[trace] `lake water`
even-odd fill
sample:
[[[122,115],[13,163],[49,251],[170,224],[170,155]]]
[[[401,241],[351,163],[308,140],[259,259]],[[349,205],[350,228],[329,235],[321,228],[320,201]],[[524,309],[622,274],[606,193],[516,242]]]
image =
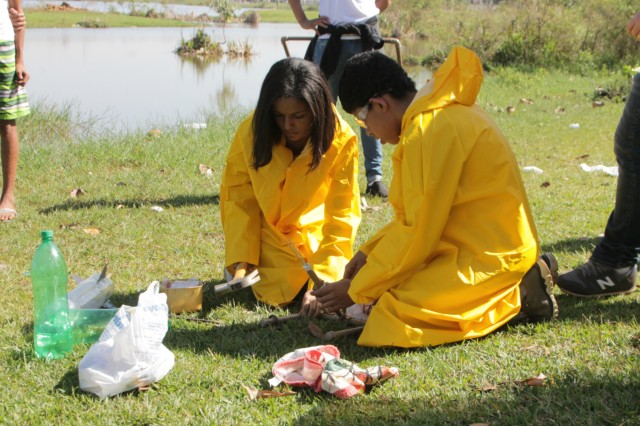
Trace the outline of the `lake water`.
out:
[[[190,39],[196,28],[30,29],[26,31],[25,52],[25,63],[31,75],[27,90],[32,103],[71,105],[80,111],[103,118],[105,125],[125,130],[171,124],[199,122],[212,112],[235,107],[250,107],[256,102],[262,81],[271,65],[286,56],[280,41],[282,35],[309,35],[296,25],[263,24],[255,28],[243,25],[227,26],[225,32],[227,41],[250,42],[256,54],[248,60],[230,59],[225,55],[216,62],[205,63],[183,59],[173,52],[182,38]],[[303,56],[306,43],[296,42],[291,44],[292,56]],[[216,27],[205,30],[217,41],[223,41],[222,28]]]
[[[224,55],[218,60],[206,63],[182,58],[174,52],[181,39],[191,39],[197,28],[119,28],[97,29],[74,28],[62,29],[27,29],[25,45],[25,63],[31,75],[27,88],[31,104],[68,105],[82,116],[99,118],[97,126],[123,131],[203,122],[212,113],[234,108],[250,109],[255,105],[263,79],[272,64],[286,55],[280,40],[282,36],[310,36],[311,32],[300,28],[297,24],[274,24],[264,23],[254,27],[242,24],[229,24],[223,30],[222,26],[212,26],[204,29],[215,42],[232,41],[250,44],[256,54],[247,60],[230,58]],[[308,42],[291,40],[288,44],[292,56],[303,57]],[[388,53],[394,55],[391,47]]]

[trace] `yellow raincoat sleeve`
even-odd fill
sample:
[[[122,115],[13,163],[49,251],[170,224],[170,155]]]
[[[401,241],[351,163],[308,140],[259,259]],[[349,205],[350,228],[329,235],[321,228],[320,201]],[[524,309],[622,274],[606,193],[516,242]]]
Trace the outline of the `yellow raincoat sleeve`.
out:
[[[250,178],[249,172],[252,162],[252,153],[251,149],[253,141],[252,122],[253,114],[241,123],[231,144],[222,178],[220,198],[221,217],[225,239],[226,266],[239,262],[247,262],[254,265],[258,265],[260,252],[260,211]]]
[[[407,279],[422,265],[427,263],[440,242],[441,235],[447,223],[464,163],[465,155],[457,133],[452,131],[454,127],[446,115],[447,111],[438,111],[439,118],[424,129],[418,124],[413,127],[407,137],[401,140],[393,156],[394,166],[404,167],[398,175],[394,177],[394,191],[390,195],[390,201],[396,209],[396,218],[375,235],[372,240],[363,247],[363,252],[367,255],[367,262],[351,283],[349,294],[355,303],[370,303],[380,298],[384,292]],[[402,176],[412,176],[411,196],[399,200],[407,190],[403,185]],[[422,184],[419,189],[414,186],[418,181]],[[437,141],[437,143],[424,143],[424,141]]]
[[[346,263],[353,255],[352,249],[355,236],[361,218],[359,196],[359,189],[357,180],[358,166],[358,144],[356,135],[342,119],[338,128],[343,128],[340,138],[345,140],[330,174],[331,183],[326,197],[322,233],[323,237],[318,248],[312,256],[310,260],[320,278],[328,282],[334,282],[343,276],[336,276],[336,271],[343,271]]]

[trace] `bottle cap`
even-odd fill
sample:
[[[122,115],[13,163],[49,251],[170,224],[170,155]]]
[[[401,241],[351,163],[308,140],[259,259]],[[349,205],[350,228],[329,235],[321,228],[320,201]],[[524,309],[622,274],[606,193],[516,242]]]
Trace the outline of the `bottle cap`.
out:
[[[42,239],[52,239],[53,235],[53,231],[51,230],[43,230],[42,232],[41,230],[41,235]]]

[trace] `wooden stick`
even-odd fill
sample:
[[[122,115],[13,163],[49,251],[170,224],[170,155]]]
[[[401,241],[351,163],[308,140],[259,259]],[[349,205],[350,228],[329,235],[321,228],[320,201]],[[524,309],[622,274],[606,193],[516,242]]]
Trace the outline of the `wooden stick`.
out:
[[[337,331],[330,331],[325,333],[324,338],[323,340],[327,341],[331,341],[344,336],[360,333],[363,329],[365,327],[361,326],[360,327],[356,327]]]
[[[215,320],[198,318],[186,317],[181,317],[171,313],[170,317],[171,319],[184,320],[193,322],[197,322],[214,324],[218,326],[224,325],[222,324],[224,323],[220,320]]]
[[[305,269],[311,280],[313,281],[314,285],[314,289],[316,290],[322,287],[325,283],[322,279],[320,279],[313,269],[310,268],[310,266],[308,270],[305,266]]]
[[[273,315],[260,321],[259,325],[262,327],[265,327],[278,324],[287,321],[299,318],[301,317],[301,313],[295,313],[297,314],[293,314],[281,316],[277,316]]]

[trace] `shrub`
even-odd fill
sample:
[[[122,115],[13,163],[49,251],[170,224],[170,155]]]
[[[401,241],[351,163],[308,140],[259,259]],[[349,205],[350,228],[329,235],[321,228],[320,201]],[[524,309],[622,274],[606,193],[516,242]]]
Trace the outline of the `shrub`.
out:
[[[222,55],[222,49],[219,43],[213,42],[208,34],[201,28],[196,30],[193,38],[189,40],[181,39],[180,43],[175,52],[181,55]]]
[[[241,16],[241,19],[243,23],[253,25],[258,25],[260,22],[260,16],[258,12],[254,11],[246,11],[248,12],[244,12]]]
[[[76,24],[78,27],[87,28],[107,28],[108,26],[106,23],[98,19],[92,19],[85,21],[81,21]]]

